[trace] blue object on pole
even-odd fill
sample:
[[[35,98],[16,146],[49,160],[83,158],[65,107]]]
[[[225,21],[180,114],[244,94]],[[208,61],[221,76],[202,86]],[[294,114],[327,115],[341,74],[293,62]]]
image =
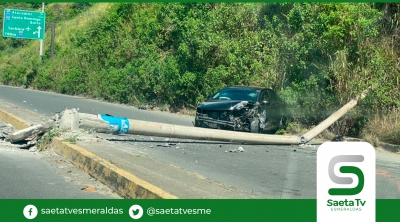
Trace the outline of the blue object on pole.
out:
[[[110,128],[113,133],[116,134],[123,134],[128,132],[130,125],[130,124],[128,119],[124,117],[120,117],[112,116],[108,114],[99,114],[99,118],[109,123]]]

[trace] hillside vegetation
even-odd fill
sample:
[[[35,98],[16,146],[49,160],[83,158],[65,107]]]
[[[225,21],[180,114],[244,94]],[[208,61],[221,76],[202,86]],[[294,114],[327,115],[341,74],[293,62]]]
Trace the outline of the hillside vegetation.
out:
[[[292,107],[294,118],[292,125],[312,126],[318,123],[367,88],[371,87],[369,94],[359,105],[330,129],[336,134],[376,138],[393,143],[400,143],[400,126],[398,119],[400,63],[399,56],[399,4],[372,3],[114,3],[55,3],[48,5],[49,21],[56,22],[56,56],[50,59],[50,31],[46,33],[45,54],[40,63],[38,56],[39,41],[0,39],[0,80],[3,84],[21,86],[64,93],[98,97],[110,101],[137,105],[143,103],[166,104],[173,110],[196,107],[206,96],[227,85],[256,85],[269,87],[277,90],[282,98]],[[390,118],[390,127],[380,124],[382,116]],[[25,3],[29,7],[39,9],[41,5]],[[1,3],[2,8],[8,3]]]

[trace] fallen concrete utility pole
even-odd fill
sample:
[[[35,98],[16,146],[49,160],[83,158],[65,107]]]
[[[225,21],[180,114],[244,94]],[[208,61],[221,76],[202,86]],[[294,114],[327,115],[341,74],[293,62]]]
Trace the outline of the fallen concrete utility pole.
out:
[[[66,122],[80,123],[80,127],[95,129],[99,132],[105,132],[117,134],[123,133],[141,135],[148,135],[166,137],[188,139],[217,141],[236,142],[255,144],[263,144],[288,145],[303,144],[308,142],[330,126],[356,105],[359,99],[362,99],[367,95],[365,90],[360,97],[352,100],[317,126],[302,136],[274,135],[257,134],[242,132],[222,130],[202,128],[184,126],[144,121],[130,119],[101,114],[98,115],[82,113],[77,114],[75,109],[71,111],[65,110],[68,114],[69,118],[74,118]]]
[[[215,141],[238,142],[256,144],[279,144],[283,145],[300,144],[300,137],[296,136],[269,135],[240,132],[212,129],[183,126],[136,120],[105,115],[83,114],[79,113],[80,117],[80,127],[89,128],[94,128],[97,130],[113,133],[125,133],[139,135],[148,135],[165,137],[186,139],[207,140]]]
[[[358,100],[365,98],[367,91],[365,91],[357,98],[352,100],[317,126],[302,136],[274,135],[256,134],[244,132],[231,131],[184,126],[136,120],[112,116],[105,114],[93,115],[95,114],[78,113],[75,109],[69,110],[65,110],[59,122],[59,129],[66,129],[75,130],[80,127],[93,129],[99,132],[118,134],[124,133],[140,135],[149,135],[165,137],[188,139],[217,141],[236,142],[255,144],[286,145],[294,145],[307,143],[327,128],[344,115],[357,104]],[[36,135],[45,132],[54,125],[53,121],[47,123],[35,125],[8,135],[6,140],[14,143]]]
[[[311,140],[325,130],[344,115],[355,106],[357,105],[358,101],[359,100],[365,98],[366,94],[367,94],[367,90],[366,90],[362,92],[362,93],[358,98],[354,99],[353,99],[345,105],[340,109],[334,113],[325,120],[302,136],[302,143],[305,143]]]

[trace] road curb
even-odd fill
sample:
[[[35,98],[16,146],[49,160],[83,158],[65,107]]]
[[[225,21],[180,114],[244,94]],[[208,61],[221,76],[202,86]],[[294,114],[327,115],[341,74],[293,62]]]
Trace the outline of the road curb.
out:
[[[9,124],[13,125],[15,129],[20,130],[24,129],[30,126],[30,124],[26,121],[18,117],[13,114],[8,112],[3,109],[0,109],[0,119]]]
[[[79,168],[94,177],[114,190],[121,196],[125,198],[142,199],[177,199],[177,197],[145,181],[122,169],[79,146],[65,142],[60,138],[54,138],[52,142],[52,146],[55,152],[68,159]]]
[[[382,148],[388,151],[393,152],[399,154],[400,154],[400,145],[389,144],[387,143],[381,142],[380,141],[379,146]]]
[[[392,152],[398,154],[400,154],[400,145],[391,144],[383,142],[378,142],[378,147],[379,147],[387,151]],[[348,141],[360,142],[364,142],[366,140],[358,139],[359,138],[346,137],[345,140]]]
[[[143,180],[103,159],[79,146],[65,142],[60,138],[54,138],[51,145],[55,152],[72,162],[76,166],[85,172],[99,180],[101,182],[105,184],[118,193],[122,198],[147,199],[177,199],[179,198]],[[1,120],[12,125],[18,130],[24,129],[30,126],[29,122],[3,109],[0,109],[0,120]]]

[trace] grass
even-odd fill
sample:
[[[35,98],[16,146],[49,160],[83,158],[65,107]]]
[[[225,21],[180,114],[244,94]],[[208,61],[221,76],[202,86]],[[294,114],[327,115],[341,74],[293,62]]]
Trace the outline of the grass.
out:
[[[314,126],[308,127],[298,122],[290,122],[286,130],[277,131],[277,133],[275,134],[283,135],[287,133],[293,135],[303,135],[310,130],[316,126]],[[336,134],[332,132],[332,127],[328,127],[330,128],[326,129],[319,134],[316,138],[319,139],[331,141],[337,136]]]
[[[300,123],[296,122],[290,122],[288,125],[286,132],[290,134],[297,135],[302,135],[308,131],[307,127]]]
[[[52,129],[51,130],[45,133],[39,140],[37,144],[37,146],[39,151],[43,151],[47,149],[49,145],[52,141],[54,137],[60,136],[60,132],[58,130]]]
[[[65,141],[71,143],[72,144],[76,144],[78,136],[79,135],[76,135],[72,136],[68,138],[65,139]]]
[[[283,129],[281,129],[275,132],[277,133],[274,134],[279,135],[285,135],[287,132]]]
[[[56,26],[56,30],[55,35],[59,37],[54,41],[59,44],[62,49],[63,49],[71,45],[69,41],[71,35],[77,30],[83,29],[87,27],[91,22],[96,21],[100,17],[106,13],[109,8],[113,3],[98,3],[86,11],[76,17],[76,18],[62,22]],[[50,38],[50,33],[48,33],[48,34]]]
[[[378,114],[375,117],[371,118],[363,132],[363,139],[368,142],[375,146],[378,146],[379,141],[388,143],[393,144],[400,144],[400,109],[392,109],[391,111],[386,113]]]

